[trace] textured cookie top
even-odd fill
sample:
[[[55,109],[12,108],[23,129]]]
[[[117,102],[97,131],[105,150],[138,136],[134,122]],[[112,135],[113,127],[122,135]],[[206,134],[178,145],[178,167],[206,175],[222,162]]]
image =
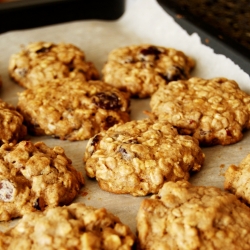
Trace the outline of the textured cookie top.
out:
[[[178,128],[179,132],[183,134],[187,134],[191,135],[199,140],[201,144],[207,146],[219,144],[223,145],[232,144],[242,139],[242,130],[245,128],[250,129],[250,96],[241,90],[235,81],[224,78],[216,78],[207,80],[199,78],[190,78],[192,79],[172,82],[159,89],[151,98],[150,104],[153,114],[160,119],[169,122]]]
[[[9,143],[11,142],[15,144],[16,143],[22,139],[27,135],[27,129],[25,125],[23,123],[23,117],[20,113],[16,111],[15,107],[7,103],[0,99],[0,145],[4,143]]]
[[[204,155],[198,145],[198,141],[189,136],[182,136],[169,124],[158,122],[154,122],[147,119],[145,120],[132,121],[121,125],[116,125],[105,132],[100,133],[90,139],[86,147],[84,158],[86,172],[89,177],[96,178],[101,188],[107,191],[118,193],[128,193],[137,196],[142,196],[151,193],[157,193],[164,183],[168,181],[188,180],[191,171],[199,171],[204,161]]]
[[[74,79],[78,78],[85,81],[91,80],[95,80],[99,78],[99,74],[93,63],[85,61],[85,53],[77,47],[71,44],[63,44],[65,43],[56,44],[45,42],[35,42],[29,44],[18,53],[11,56],[9,63],[9,74],[17,83],[26,88],[36,87],[38,84],[49,81],[53,79],[61,79],[69,77],[69,78]]]
[[[102,71],[104,81],[121,89],[125,89],[131,93],[132,97],[138,97],[143,98],[151,96],[159,87],[166,84],[171,81],[182,79],[188,79],[189,75],[195,64],[194,60],[186,55],[181,51],[176,50],[172,48],[168,48],[146,44],[134,45],[115,49],[109,53],[107,62]]]
[[[0,148],[0,221],[6,221],[18,217],[35,210],[43,210],[47,207],[54,207],[59,205],[70,204],[77,195],[84,182],[83,175],[74,168],[70,159],[65,154],[63,149],[58,146],[50,148],[42,142],[33,143],[29,141],[23,141],[15,145],[9,144],[3,144]]]
[[[117,123],[127,122],[130,118],[129,113],[130,100],[127,94],[119,90],[100,81],[95,81],[83,82],[77,79],[75,80],[64,79],[51,81],[49,85],[39,86],[38,88],[28,89],[19,94],[19,98],[17,108],[24,117],[28,127],[29,132],[36,135],[43,134],[51,135],[61,139],[76,140],[82,140],[90,138],[100,131],[105,130]]]
[[[237,197],[245,202],[250,205],[250,154],[248,154],[241,162],[238,166],[232,165],[226,170],[225,175],[225,180],[224,185],[225,189],[236,195]]]
[[[250,209],[244,204],[239,201],[235,195],[226,192],[214,187],[193,186],[184,180],[176,183],[170,182],[166,183],[157,195],[152,196],[152,198],[143,200],[139,209],[137,216],[137,223],[138,237],[141,249],[172,249],[186,250],[229,249],[250,249]]]
[[[68,206],[60,207],[49,209],[44,212],[36,212],[25,215],[14,228],[10,229],[4,233],[0,233],[0,246],[1,250],[21,249],[30,250],[28,249],[36,250],[47,249],[45,250],[71,249],[78,250],[87,249],[92,250],[96,249],[105,250],[127,250],[131,249],[135,242],[135,238],[130,229],[120,221],[120,219],[107,211],[103,208],[98,209],[79,203]]]

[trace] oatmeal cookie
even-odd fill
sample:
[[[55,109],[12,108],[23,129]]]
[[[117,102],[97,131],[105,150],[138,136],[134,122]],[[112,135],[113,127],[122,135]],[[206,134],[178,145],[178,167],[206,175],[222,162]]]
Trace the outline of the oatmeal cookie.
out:
[[[105,64],[102,71],[104,81],[117,87],[120,89],[124,89],[130,92],[132,97],[136,97],[143,98],[151,96],[160,86],[165,85],[170,81],[182,79],[188,79],[191,71],[194,67],[195,63],[193,59],[187,56],[181,51],[176,50],[172,48],[168,48],[146,44],[134,45],[115,49],[111,51]]]
[[[130,100],[128,94],[119,90],[100,81],[95,81],[83,82],[78,79],[74,80],[64,79],[62,80],[53,80],[48,85],[40,86],[36,88],[28,89],[19,94],[19,98],[17,107],[19,111],[24,117],[29,133],[36,135],[51,135],[58,138],[72,141],[89,139],[97,133],[107,129],[117,123],[121,123],[130,120],[129,112]]]
[[[139,249],[152,249],[205,250],[209,249],[218,250],[234,249],[246,250],[250,249],[250,209],[243,203],[238,200],[236,196],[215,187],[194,186],[186,181],[180,181],[178,182],[169,182],[164,185],[157,195],[154,195],[150,198],[143,200],[137,214],[137,229],[138,233]]]
[[[238,166],[232,165],[227,169],[225,173],[225,177],[224,188],[230,192],[234,194],[240,199],[250,205],[250,154],[248,154],[241,162]]]
[[[22,141],[15,145],[11,144],[3,144],[0,148],[0,221],[7,221],[13,218],[20,217],[27,213],[37,210],[43,210],[47,207],[53,207],[61,205],[70,204],[77,195],[84,182],[83,175],[74,168],[70,159],[65,154],[63,148],[56,146],[54,148],[50,148],[42,142],[33,143],[29,141]]]
[[[29,44],[18,53],[11,56],[9,63],[9,74],[13,80],[23,87],[28,88],[36,87],[38,84],[56,79],[62,79],[67,78],[74,79],[78,78],[85,81],[99,79],[99,74],[96,68],[92,62],[87,62],[85,59],[85,53],[75,46],[70,44],[61,43],[57,44],[46,42],[35,42]]]
[[[169,83],[155,92],[151,99],[150,104],[152,116],[164,121],[169,122],[178,129],[181,134],[186,134],[191,135],[199,140],[201,146],[210,146],[218,144],[223,145],[233,144],[241,140],[243,136],[242,131],[250,128],[250,95],[241,90],[235,81],[224,78],[203,79],[194,77],[187,80],[182,80]]]
[[[101,132],[89,140],[84,155],[84,160],[87,176],[91,178],[96,178],[100,187],[104,190],[115,193],[127,193],[136,196],[143,196],[152,193],[157,193],[164,183],[168,181],[188,180],[192,171],[199,171],[204,161],[204,155],[198,145],[198,141],[192,137],[179,135],[177,131],[172,125],[147,119],[143,120],[132,121],[121,125],[116,125],[105,132]]]
[[[17,111],[15,107],[10,104],[7,103],[0,99],[0,145],[4,143],[8,143],[12,142],[14,144],[23,139],[24,139],[27,134],[27,129],[25,125],[23,123],[23,116],[18,112]]]
[[[96,249],[105,250],[127,250],[132,249],[135,241],[135,237],[129,228],[129,227],[122,223],[118,217],[109,212],[104,208],[99,209],[79,203],[75,203],[68,206],[51,208],[43,212],[34,212],[26,215],[20,220],[16,226],[3,233],[0,233],[0,248],[3,250],[14,250],[18,249],[33,250],[39,250],[44,249],[49,250],[68,249],[81,250],[85,249],[92,250]]]

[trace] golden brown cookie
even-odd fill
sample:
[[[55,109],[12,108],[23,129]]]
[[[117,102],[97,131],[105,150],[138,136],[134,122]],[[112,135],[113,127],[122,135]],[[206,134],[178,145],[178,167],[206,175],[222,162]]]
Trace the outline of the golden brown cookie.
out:
[[[184,180],[177,182],[169,182],[164,185],[158,194],[143,200],[137,214],[137,227],[139,244],[138,249],[145,249],[149,250],[153,249],[200,250],[205,250],[209,249],[218,250],[235,249],[246,250],[250,249],[250,208],[238,200],[236,196],[228,193],[216,187],[194,186]]]
[[[23,123],[23,116],[18,112],[17,112],[15,107],[7,103],[0,99],[0,145],[4,143],[10,143],[10,142],[14,143],[14,144],[23,139],[24,139],[27,134],[27,129],[25,125]]]
[[[65,154],[63,148],[57,146],[50,148],[42,142],[33,143],[29,141],[23,141],[15,145],[11,144],[3,144],[0,148],[0,221],[7,221],[13,218],[20,217],[27,213],[38,210],[43,210],[48,207],[54,207],[71,203],[78,194],[80,189],[84,183],[83,175],[74,168],[70,159]]]
[[[248,154],[241,162],[238,166],[232,165],[227,169],[225,173],[225,177],[224,188],[234,194],[240,199],[246,203],[250,205],[250,154]]]
[[[73,44],[68,44],[62,43],[56,44],[48,42],[35,42],[29,44],[18,53],[11,56],[9,63],[9,74],[17,83],[23,87],[28,88],[36,87],[38,84],[53,80],[54,79],[62,79],[66,78],[75,79],[80,79],[84,81],[92,80],[96,80],[99,78],[99,74],[93,63],[85,61],[85,53]]]
[[[132,121],[121,125],[116,125],[104,132],[99,133],[89,140],[85,150],[84,159],[85,167],[87,175],[92,178],[96,178],[100,187],[104,190],[115,193],[127,193],[136,196],[143,196],[152,193],[157,193],[164,183],[168,181],[188,180],[192,171],[199,171],[204,161],[204,155],[198,145],[198,141],[192,137],[179,135],[176,129],[170,124],[145,119],[143,120]]]
[[[0,250],[7,250],[21,249],[30,250],[39,250],[43,249],[50,250],[84,250],[92,250],[96,249],[105,250],[131,250],[135,242],[135,238],[128,226],[124,225],[119,218],[109,212],[104,208],[99,209],[79,203],[76,203],[69,206],[51,208],[43,212],[35,212],[25,215],[18,223],[15,227],[10,229],[4,233],[0,233]]]
[[[40,86],[36,88],[28,89],[19,94],[19,98],[17,107],[19,111],[24,117],[29,133],[36,135],[41,135],[45,134],[62,139],[66,139],[72,141],[89,139],[97,133],[107,129],[117,123],[122,123],[130,120],[130,100],[128,94],[120,91],[114,87],[106,84],[100,81],[95,81],[83,82],[78,79],[74,80],[64,79],[51,81],[48,85]]]
[[[190,71],[194,68],[195,64],[194,60],[186,55],[181,51],[176,50],[172,48],[166,48],[164,47],[146,44],[142,44],[140,45],[134,45],[115,49],[108,54],[108,59],[102,70],[104,81],[115,86],[120,89],[129,91],[132,97],[136,97],[143,98],[151,96],[160,86],[164,86],[170,81],[189,78]]]
[[[224,78],[203,79],[195,77],[188,80],[183,80],[172,82],[159,89],[151,98],[150,104],[153,115],[159,119],[170,123],[179,130],[180,134],[186,134],[191,135],[199,140],[201,145],[209,146],[219,144],[226,145],[235,143],[242,139],[242,130],[250,128],[250,95],[241,90],[235,81]]]

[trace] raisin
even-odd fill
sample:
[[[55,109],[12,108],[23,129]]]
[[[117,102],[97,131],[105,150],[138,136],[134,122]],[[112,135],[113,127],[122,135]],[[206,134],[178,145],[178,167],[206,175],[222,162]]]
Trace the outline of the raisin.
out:
[[[160,53],[161,55],[161,51],[156,48],[158,47],[151,46],[145,49],[142,49],[140,52],[141,54],[145,56],[150,55],[154,55],[156,60],[160,59],[159,58]]]
[[[113,93],[108,93],[100,92],[102,93],[97,93],[93,98],[93,102],[100,108],[108,110],[116,110],[120,109],[122,105],[121,104],[117,95]]]
[[[127,152],[127,150],[121,146],[118,151],[122,156],[123,159],[126,160],[130,160],[136,156],[134,155],[136,154]]]
[[[117,121],[114,117],[110,116],[108,116],[105,120],[105,129],[107,129],[113,126],[117,123]]]
[[[178,66],[170,66],[172,67],[168,68],[166,73],[159,73],[160,76],[167,82],[187,79],[186,73],[185,73],[184,69]]]
[[[21,77],[25,77],[28,71],[26,68],[16,68],[15,71],[15,73],[19,75]]]
[[[95,135],[92,140],[90,145],[93,146],[94,146],[99,142],[100,138],[100,136],[99,135]]]
[[[50,51],[50,48],[47,48],[43,47],[35,52],[38,54],[41,53],[46,53]]]

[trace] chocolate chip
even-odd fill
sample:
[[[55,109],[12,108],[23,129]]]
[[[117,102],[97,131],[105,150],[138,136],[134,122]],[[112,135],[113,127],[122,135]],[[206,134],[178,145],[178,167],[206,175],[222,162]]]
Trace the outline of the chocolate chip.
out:
[[[119,99],[117,95],[113,93],[109,93],[101,92],[102,93],[97,93],[93,98],[93,102],[100,108],[108,110],[116,110],[120,109],[122,105],[121,104]]]
[[[152,46],[149,47],[141,50],[140,52],[143,56],[154,55],[156,60],[160,59],[159,58],[160,53],[161,55],[161,51],[156,48],[158,47]]]

